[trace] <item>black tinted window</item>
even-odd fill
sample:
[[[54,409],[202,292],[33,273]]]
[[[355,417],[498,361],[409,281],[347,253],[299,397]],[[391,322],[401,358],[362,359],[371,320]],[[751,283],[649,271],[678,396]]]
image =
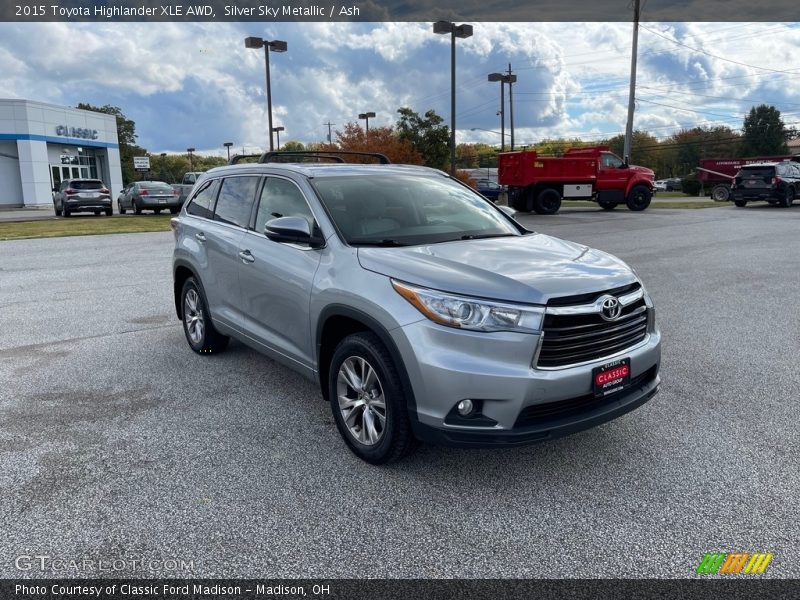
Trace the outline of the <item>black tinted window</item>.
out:
[[[308,219],[310,223],[314,221],[309,207],[300,189],[290,181],[278,178],[268,178],[262,190],[256,219],[255,230],[263,233],[266,224],[269,220],[280,217],[293,216],[299,216]]]
[[[88,190],[101,189],[103,186],[102,182],[98,180],[85,180],[81,181],[72,181],[71,186],[73,189],[82,190]]]
[[[219,180],[211,180],[206,183],[193,198],[187,208],[189,214],[206,218],[212,218],[213,214],[214,203],[219,185]]]
[[[774,176],[775,172],[775,168],[770,166],[771,167],[746,167],[741,169],[737,175],[737,177],[748,178],[769,178]]]
[[[216,206],[214,219],[216,220],[236,225],[242,227],[246,227],[249,221],[256,188],[259,178],[254,176],[246,176],[244,177],[230,177],[223,180]]]

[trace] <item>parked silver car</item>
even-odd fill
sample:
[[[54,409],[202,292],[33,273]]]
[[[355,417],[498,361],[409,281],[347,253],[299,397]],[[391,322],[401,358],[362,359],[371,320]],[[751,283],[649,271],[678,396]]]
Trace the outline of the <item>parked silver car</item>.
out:
[[[158,215],[163,210],[169,210],[173,214],[177,214],[181,206],[180,194],[169,184],[159,181],[138,181],[130,184],[122,191],[117,200],[119,213],[124,215],[130,209],[136,214],[141,214],[143,210],[151,210]]]
[[[418,441],[458,446],[506,446],[552,439],[614,419],[647,402],[659,389],[660,341],[653,305],[639,278],[624,262],[602,251],[526,230],[509,215],[465,185],[439,171],[422,167],[383,165],[262,163],[225,166],[209,171],[173,224],[175,239],[173,267],[175,307],[191,349],[208,356],[224,350],[231,335],[318,383],[345,443],[361,458],[374,464],[397,460]]]
[[[62,181],[53,191],[53,197],[54,209],[56,216],[69,217],[72,213],[85,212],[92,212],[96,215],[103,213],[110,217],[113,212],[110,191],[100,179],[68,179]]]

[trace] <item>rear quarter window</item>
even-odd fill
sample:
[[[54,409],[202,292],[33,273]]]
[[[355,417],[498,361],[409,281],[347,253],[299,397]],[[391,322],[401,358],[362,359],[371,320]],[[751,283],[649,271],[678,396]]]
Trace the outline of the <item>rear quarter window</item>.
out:
[[[195,216],[212,219],[214,210],[214,204],[219,186],[219,180],[214,179],[207,182],[202,186],[188,204],[187,209],[187,213]]]

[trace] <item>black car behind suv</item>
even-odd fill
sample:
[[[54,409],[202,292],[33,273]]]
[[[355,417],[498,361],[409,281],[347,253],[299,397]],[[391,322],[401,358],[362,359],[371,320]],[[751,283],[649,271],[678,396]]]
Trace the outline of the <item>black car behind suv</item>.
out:
[[[765,200],[772,204],[778,204],[784,207],[790,207],[800,191],[800,164],[790,161],[757,163],[745,165],[737,172],[731,191],[732,199],[737,207],[745,207],[748,201]]]

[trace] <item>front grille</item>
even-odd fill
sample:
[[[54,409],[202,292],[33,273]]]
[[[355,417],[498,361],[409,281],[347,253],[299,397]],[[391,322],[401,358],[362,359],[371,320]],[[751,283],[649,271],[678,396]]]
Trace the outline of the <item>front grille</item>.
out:
[[[655,365],[638,376],[632,379],[630,385],[620,392],[601,398],[597,398],[591,393],[582,396],[561,401],[543,404],[537,404],[526,407],[521,411],[515,423],[515,428],[536,425],[540,425],[579,414],[588,410],[593,410],[615,401],[621,396],[629,393],[632,389],[650,384],[655,378],[659,368]]]
[[[544,336],[537,363],[538,367],[560,367],[602,359],[634,346],[644,340],[647,334],[648,322],[647,308],[643,297],[624,308],[620,317],[614,321],[606,321],[597,313],[569,315],[545,314],[543,328]],[[581,305],[590,303],[609,291],[595,294]],[[623,294],[638,290],[638,284],[632,288],[626,288]],[[618,290],[610,290],[615,295],[620,295]]]

